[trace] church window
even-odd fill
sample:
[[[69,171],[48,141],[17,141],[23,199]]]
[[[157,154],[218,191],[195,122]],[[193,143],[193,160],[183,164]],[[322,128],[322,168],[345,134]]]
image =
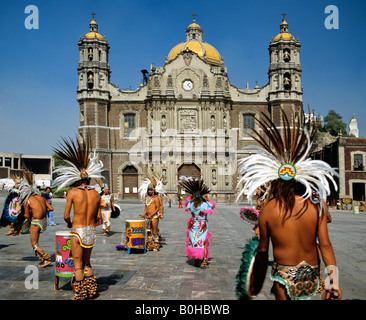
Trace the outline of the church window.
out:
[[[364,168],[363,161],[363,155],[361,154],[354,154],[354,171],[361,171],[365,170],[362,168]]]
[[[125,136],[131,135],[130,134],[135,127],[135,114],[125,114],[124,117],[124,130]]]
[[[251,128],[255,128],[254,115],[250,114],[243,114],[243,130],[244,136],[249,136],[252,132]]]

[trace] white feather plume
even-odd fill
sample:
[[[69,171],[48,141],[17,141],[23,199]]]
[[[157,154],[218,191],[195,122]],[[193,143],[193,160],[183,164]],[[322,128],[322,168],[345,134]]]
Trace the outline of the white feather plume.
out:
[[[267,151],[257,146],[248,146],[243,149],[256,149],[260,152],[238,160],[240,167],[239,173],[242,175],[238,183],[237,188],[243,185],[238,195],[237,200],[246,192],[249,203],[253,203],[253,196],[256,192],[257,188],[279,178],[278,171],[282,164],[281,159],[278,159]],[[319,193],[321,212],[323,211],[323,205],[331,191],[328,179],[334,186],[337,191],[337,185],[333,177],[339,176],[335,169],[330,167],[326,162],[319,160],[314,160],[307,158],[311,145],[308,143],[307,151],[301,159],[294,164],[296,171],[294,179],[305,186],[306,190],[302,196],[305,200],[310,198],[313,190]]]
[[[19,188],[20,199],[22,204],[28,200],[30,196],[35,195],[41,195],[40,191],[37,188],[36,184],[34,182],[32,186],[25,178],[22,178],[20,183]]]
[[[145,178],[142,182],[140,186],[138,191],[139,191],[141,199],[144,200],[147,193],[148,188],[150,184],[152,184],[150,180],[151,179]]]
[[[53,186],[58,186],[57,191],[59,191],[65,187],[69,186],[82,179],[81,176],[81,171],[71,162],[67,160],[63,160],[70,166],[58,166],[54,171],[55,174],[58,174],[58,177],[53,181]],[[103,179],[102,173],[103,169],[103,161],[96,162],[96,156],[95,151],[92,158],[91,156],[87,168],[84,168],[88,175],[87,177],[91,179]]]
[[[6,179],[0,179],[0,187],[2,187],[6,190],[10,190],[14,188],[15,184],[15,181],[14,180],[9,178],[4,178]]]

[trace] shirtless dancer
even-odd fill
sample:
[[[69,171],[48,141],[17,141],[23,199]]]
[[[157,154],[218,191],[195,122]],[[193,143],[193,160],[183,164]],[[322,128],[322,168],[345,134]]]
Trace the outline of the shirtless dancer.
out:
[[[316,237],[318,237],[320,250],[324,264],[328,267],[328,271],[332,280],[327,290],[326,299],[341,299],[342,294],[338,284],[337,276],[333,277],[336,273],[336,262],[335,257],[329,237],[327,227],[327,217],[324,213],[319,216],[319,207],[313,204],[309,199],[304,201],[300,194],[294,194],[295,202],[292,212],[286,220],[283,206],[280,210],[278,199],[274,199],[270,200],[267,205],[263,208],[259,216],[260,240],[257,250],[256,263],[259,267],[265,269],[268,261],[269,239],[271,239],[273,250],[274,261],[272,269],[273,288],[272,290],[277,300],[287,300],[296,296],[302,289],[298,289],[300,281],[293,279],[290,275],[291,270],[295,270],[301,267],[308,268],[308,296],[316,292],[319,278],[319,258],[316,243]],[[335,298],[333,293],[337,291]],[[304,206],[307,207],[305,213]]]
[[[147,193],[145,199],[145,208],[144,213],[142,217],[147,219],[151,219],[151,224],[152,236],[151,234],[152,239],[148,239],[148,250],[158,251],[160,246],[159,245],[159,239],[158,228],[159,218],[158,214],[161,210],[159,198],[158,196],[154,196],[154,189],[152,185],[149,185]]]
[[[55,152],[61,159],[69,161],[70,167],[58,167],[54,172],[61,174],[56,178],[55,182],[59,190],[71,184],[74,188],[68,192],[67,200],[64,213],[64,219],[71,230],[71,250],[75,267],[75,295],[71,300],[84,300],[87,298],[94,298],[96,295],[97,284],[90,261],[92,250],[96,242],[96,231],[95,224],[101,217],[101,213],[100,206],[101,198],[98,192],[94,188],[89,186],[91,177],[97,179],[102,178],[101,172],[103,166],[102,162],[96,163],[95,158],[89,159],[90,141],[76,142],[64,140],[64,145],[60,145],[60,149],[54,149]],[[72,207],[74,212],[73,219],[71,220],[70,212]]]
[[[281,108],[280,114],[283,126],[282,136],[276,129],[272,121],[262,112],[262,120],[256,120],[258,125],[263,131],[262,137],[253,127],[253,137],[261,146],[261,153],[255,154],[241,160],[242,166],[240,171],[243,175],[239,182],[244,184],[238,198],[246,190],[249,201],[258,186],[269,183],[269,187],[266,198],[267,202],[261,210],[259,217],[260,238],[253,268],[253,281],[251,295],[255,296],[261,289],[266,273],[268,262],[269,239],[272,243],[274,260],[271,273],[273,284],[272,290],[277,300],[302,299],[307,299],[316,293],[320,280],[320,258],[317,247],[317,237],[319,241],[319,248],[331,282],[326,289],[325,299],[338,300],[343,296],[339,286],[335,256],[329,238],[327,228],[328,213],[323,206],[330,189],[328,179],[337,187],[332,177],[338,173],[323,161],[308,159],[311,143],[317,129],[310,122],[304,123],[296,113],[292,115],[292,127],[290,125],[286,115]],[[311,197],[315,190],[319,195],[319,202],[314,204]],[[267,138],[272,142],[269,146]]]
[[[53,207],[42,197],[37,189],[33,185],[33,176],[28,170],[24,170],[24,174],[25,178],[20,182],[20,188],[21,200],[24,206],[24,218],[31,220],[30,230],[30,234],[31,244],[34,251],[35,255],[39,255],[40,264],[39,267],[41,268],[45,267],[51,263],[51,256],[43,250],[39,243],[40,232],[46,230],[47,226],[47,211],[53,211]]]

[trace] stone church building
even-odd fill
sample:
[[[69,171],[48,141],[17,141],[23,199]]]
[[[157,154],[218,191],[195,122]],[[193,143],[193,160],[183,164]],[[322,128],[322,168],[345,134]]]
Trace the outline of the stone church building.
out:
[[[246,125],[255,126],[254,116],[260,116],[260,112],[266,112],[280,127],[279,107],[289,110],[300,110],[302,106],[301,66],[300,61],[300,43],[289,31],[289,26],[283,17],[279,33],[269,41],[269,54],[268,83],[262,87],[248,88],[240,88],[231,83],[223,59],[217,49],[204,41],[203,29],[193,20],[182,35],[181,42],[172,48],[167,57],[163,66],[156,66],[152,63],[150,70],[142,70],[143,81],[137,90],[123,90],[110,82],[111,67],[108,60],[110,45],[104,36],[99,33],[97,21],[93,18],[89,26],[90,30],[78,41],[79,52],[77,100],[79,104],[80,123],[78,130],[79,135],[91,135],[94,147],[105,168],[105,180],[117,199],[137,199],[139,185],[149,171],[153,172],[164,178],[165,189],[169,197],[174,201],[180,191],[176,185],[178,178],[183,175],[196,177],[203,176],[212,191],[211,197],[217,201],[235,201],[237,193],[235,189],[239,178],[237,160],[245,156],[243,147],[255,143],[248,135],[249,129]]]

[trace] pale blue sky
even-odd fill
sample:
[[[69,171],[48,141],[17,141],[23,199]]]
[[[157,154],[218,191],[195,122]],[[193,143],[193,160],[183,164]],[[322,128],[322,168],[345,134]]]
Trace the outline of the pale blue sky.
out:
[[[124,1],[87,1],[83,0],[65,1],[0,1],[0,31],[1,39],[0,62],[0,125],[1,131],[0,152],[13,152],[27,154],[50,154],[60,136],[76,136],[79,118],[76,99],[78,52],[78,38],[88,32],[91,14],[94,10],[101,34],[105,35],[111,46],[109,60],[112,72],[111,81],[121,88],[137,88],[141,80],[141,69],[149,69],[151,63],[161,67],[171,48],[185,39],[185,29],[192,21],[192,12],[197,14],[196,21],[204,29],[203,40],[214,46],[220,53],[228,70],[231,83],[238,87],[255,86],[255,80],[261,87],[268,82],[267,74],[269,61],[268,46],[271,38],[278,34],[283,12],[287,13],[286,20],[289,24],[289,30],[301,42],[302,85],[304,89],[303,104],[325,116],[331,108],[341,114],[347,125],[355,112],[359,122],[360,136],[366,136],[366,103],[364,97],[366,85],[366,70],[365,41],[366,21],[365,16],[366,2],[361,0],[339,1],[315,1],[231,0],[224,1],[210,0],[161,1],[156,0]],[[27,30],[23,24],[27,15],[23,12],[28,4],[36,5],[39,10],[39,30]],[[324,12],[325,7],[332,4],[339,8],[339,30],[327,30],[323,24],[327,16]]]

